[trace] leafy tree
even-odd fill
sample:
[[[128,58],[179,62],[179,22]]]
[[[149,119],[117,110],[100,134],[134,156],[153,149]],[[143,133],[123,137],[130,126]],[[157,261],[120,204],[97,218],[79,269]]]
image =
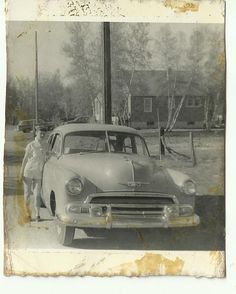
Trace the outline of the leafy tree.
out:
[[[92,116],[93,114],[93,110],[91,100],[89,99],[90,95],[90,93],[89,89],[85,83],[80,84],[75,82],[68,87],[70,87],[71,97],[70,103],[72,108],[70,113],[71,117],[78,116]]]
[[[38,118],[45,120],[53,120],[60,119],[66,116],[66,110],[68,114],[70,110],[68,108],[65,110],[64,104],[69,104],[71,94],[69,89],[65,89],[61,79],[59,71],[53,74],[45,73],[39,74],[38,102]],[[9,78],[7,84],[6,115],[6,119],[7,123],[11,123],[15,124],[20,120],[31,119],[35,117],[35,83],[28,79],[22,78],[13,79]]]
[[[25,78],[17,78],[13,79],[9,76],[7,84],[6,99],[6,122],[14,124],[23,119],[29,119],[33,117],[33,105],[34,89],[34,85],[29,79]]]
[[[62,82],[61,79],[59,71],[56,71],[53,75],[46,73],[39,75],[39,80],[38,105],[39,117],[40,118],[44,120],[56,120],[64,116],[65,116],[63,107],[62,104],[65,98],[65,90]]]
[[[18,103],[19,96],[18,98],[17,95],[17,91],[16,86],[14,82],[14,80],[9,80],[7,81],[6,94],[6,121],[7,125],[9,123],[14,125],[17,121],[16,120],[16,115],[15,110],[16,112],[16,106]]]

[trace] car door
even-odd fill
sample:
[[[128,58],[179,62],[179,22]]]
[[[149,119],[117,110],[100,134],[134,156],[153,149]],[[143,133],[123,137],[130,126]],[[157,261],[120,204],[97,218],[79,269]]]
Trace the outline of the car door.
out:
[[[42,189],[43,198],[45,203],[47,207],[50,207],[50,199],[51,191],[54,191],[57,183],[58,183],[57,173],[58,165],[58,158],[61,154],[62,136],[60,133],[53,133],[49,138],[48,143],[49,147],[48,154],[49,154],[44,166],[43,172]]]

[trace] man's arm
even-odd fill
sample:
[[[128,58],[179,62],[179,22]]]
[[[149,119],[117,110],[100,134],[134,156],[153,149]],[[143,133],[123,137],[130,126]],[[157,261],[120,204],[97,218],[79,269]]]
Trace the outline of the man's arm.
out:
[[[49,157],[49,152],[50,154],[49,150],[49,146],[48,142],[44,142],[43,146],[44,154],[44,164],[46,162]]]
[[[24,157],[22,163],[19,176],[19,180],[21,181],[23,180],[24,170],[30,155],[30,144],[28,144],[26,148]]]

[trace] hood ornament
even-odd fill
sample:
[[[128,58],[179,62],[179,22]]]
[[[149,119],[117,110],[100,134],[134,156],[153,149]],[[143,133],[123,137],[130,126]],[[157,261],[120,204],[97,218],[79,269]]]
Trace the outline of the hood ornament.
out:
[[[134,181],[129,181],[127,182],[120,182],[119,184],[129,187],[135,188],[140,187],[145,185],[149,185],[151,183],[146,182]]]

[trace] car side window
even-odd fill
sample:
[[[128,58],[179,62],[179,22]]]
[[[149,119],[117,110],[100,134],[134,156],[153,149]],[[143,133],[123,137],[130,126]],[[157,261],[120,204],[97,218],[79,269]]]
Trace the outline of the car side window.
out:
[[[148,154],[143,141],[140,137],[136,136],[135,138],[135,142],[136,150],[137,154],[142,155],[143,155],[147,156]]]
[[[59,155],[61,150],[61,145],[62,139],[60,134],[56,134],[54,137],[52,144],[52,148],[51,150],[53,154]]]
[[[51,151],[52,149],[53,144],[54,134],[53,134],[49,136],[48,141],[48,150]]]

